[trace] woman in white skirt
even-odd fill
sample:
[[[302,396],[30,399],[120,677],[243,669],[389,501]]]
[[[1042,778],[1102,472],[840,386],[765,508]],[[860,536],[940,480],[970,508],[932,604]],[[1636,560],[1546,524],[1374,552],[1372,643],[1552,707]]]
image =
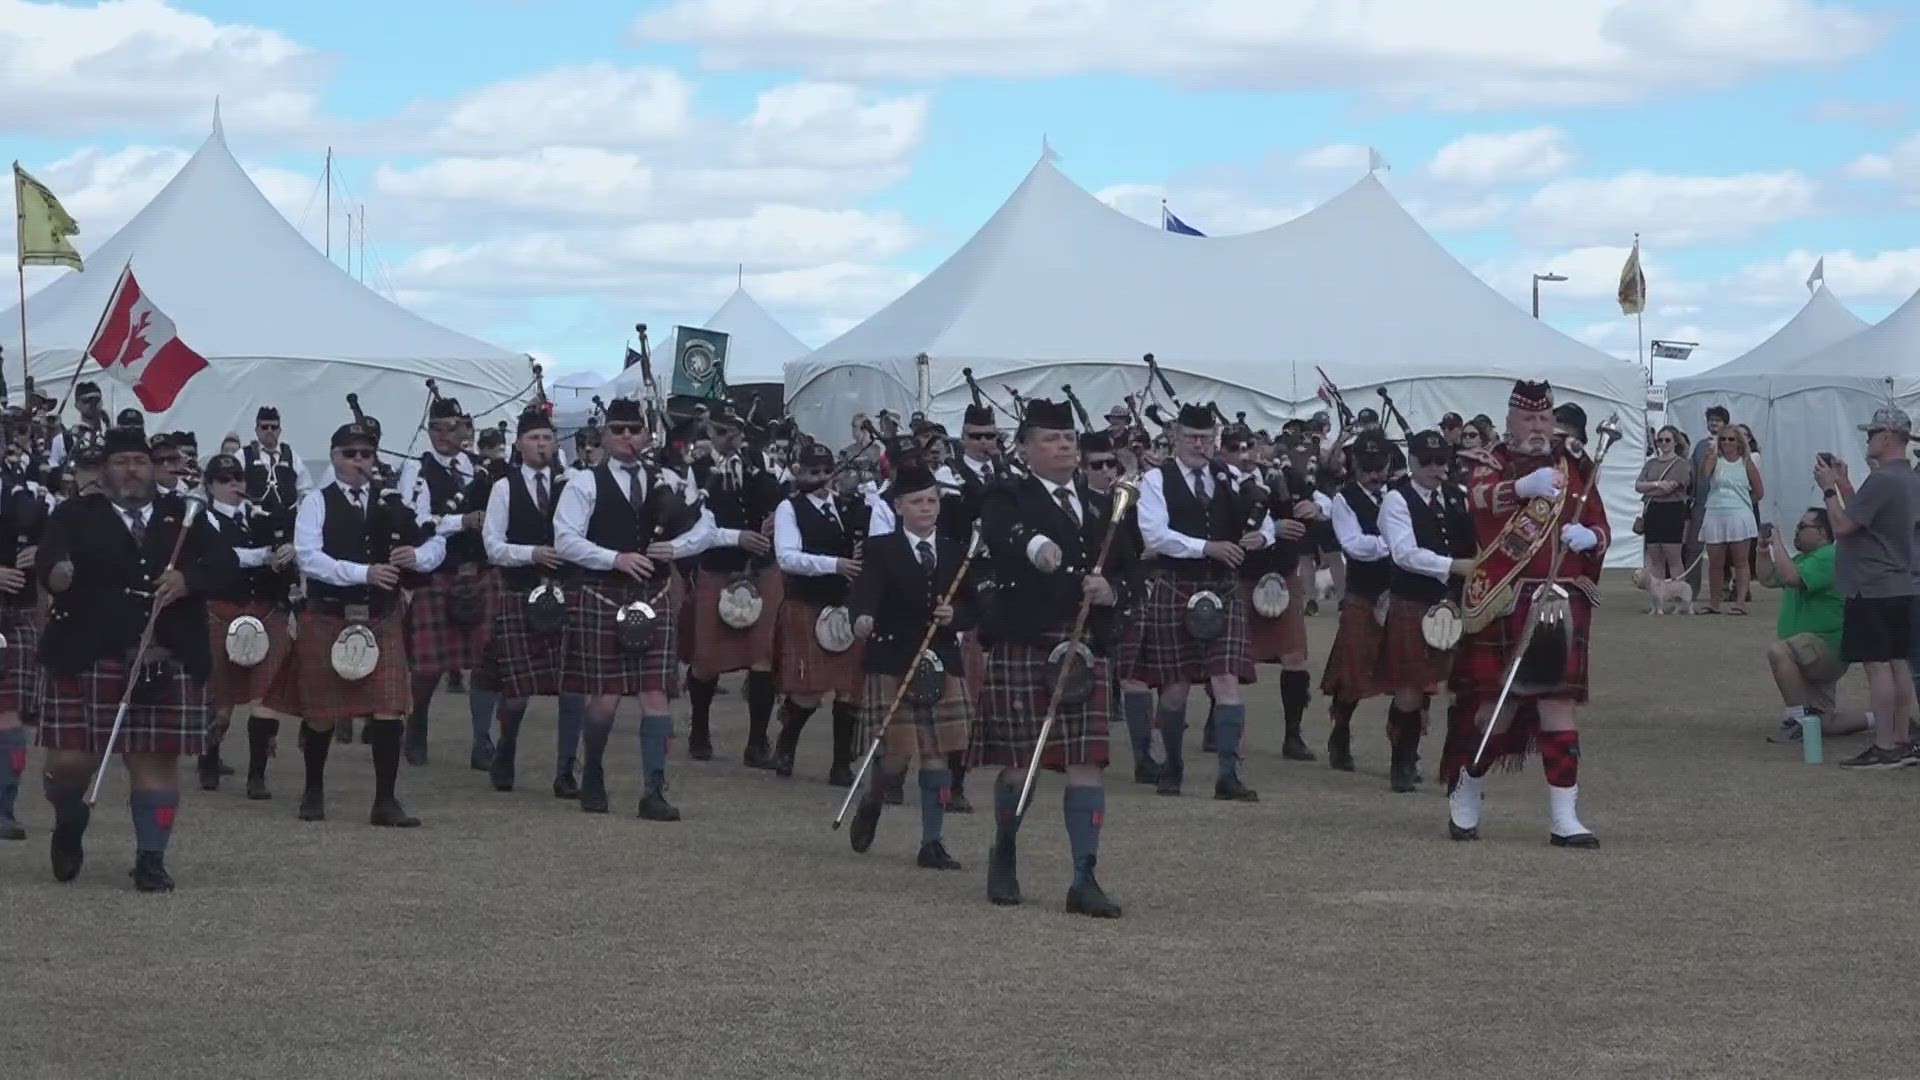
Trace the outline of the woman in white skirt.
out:
[[[1744,603],[1750,588],[1750,555],[1758,530],[1755,508],[1764,496],[1764,484],[1748,438],[1740,428],[1728,424],[1717,434],[1716,443],[1705,455],[1696,488],[1697,496],[1706,500],[1699,537],[1708,554],[1705,613],[1719,614],[1724,576],[1729,568],[1733,571],[1735,601],[1729,610],[1735,615],[1746,615]]]

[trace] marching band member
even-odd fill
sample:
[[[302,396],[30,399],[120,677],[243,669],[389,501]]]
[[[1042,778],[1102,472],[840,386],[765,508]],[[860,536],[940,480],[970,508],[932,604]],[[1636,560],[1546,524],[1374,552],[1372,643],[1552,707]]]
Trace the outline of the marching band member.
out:
[[[1390,782],[1393,792],[1415,791],[1419,742],[1426,726],[1428,703],[1445,683],[1453,662],[1453,644],[1439,645],[1429,638],[1424,625],[1430,611],[1458,596],[1456,581],[1471,572],[1476,547],[1465,492],[1448,480],[1455,452],[1439,430],[1417,432],[1409,441],[1410,474],[1382,495],[1377,524],[1390,552],[1389,609],[1379,682],[1393,696],[1387,723],[1391,751]]]
[[[407,725],[404,753],[410,765],[421,766],[427,763],[430,704],[442,677],[455,675],[479,665],[489,630],[494,599],[491,578],[483,572],[486,558],[480,531],[487,494],[475,485],[482,475],[479,458],[461,447],[471,433],[471,422],[455,398],[437,396],[430,405],[427,428],[432,447],[402,467],[398,485],[422,518],[433,522],[447,549],[439,568],[412,590],[406,613],[407,644],[413,706]],[[494,755],[491,728],[497,695],[478,689],[468,696],[472,731],[470,768],[487,771]]]
[[[819,622],[828,609],[841,607],[841,615],[852,584],[862,573],[861,547],[870,526],[869,506],[863,499],[838,499],[828,487],[835,465],[830,451],[818,443],[803,448],[795,467],[796,494],[779,504],[774,521],[776,561],[785,576],[778,635],[778,679],[786,697],[781,730],[770,765],[778,776],[791,777],[800,733],[826,694],[833,694],[833,755],[828,782],[842,787],[852,784],[852,762],[862,687],[861,648],[849,635],[841,651],[831,651],[822,643]]]
[[[1476,708],[1460,710],[1460,724],[1450,733],[1442,772],[1450,782],[1449,833],[1456,840],[1477,840],[1485,772],[1499,761],[1517,767],[1531,744],[1538,747],[1549,787],[1551,818],[1549,840],[1554,847],[1597,849],[1600,840],[1579,821],[1576,811],[1580,754],[1576,712],[1588,698],[1588,633],[1598,590],[1589,571],[1600,564],[1611,538],[1602,499],[1590,498],[1577,505],[1571,489],[1585,480],[1578,461],[1555,455],[1552,388],[1545,382],[1517,382],[1510,396],[1505,440],[1488,450],[1473,452],[1468,493],[1480,553],[1465,586],[1466,621],[1511,591],[1512,606],[1463,639],[1452,679]],[[1560,582],[1568,595],[1563,651],[1540,664],[1532,655],[1521,660],[1508,711],[1492,717],[1510,659],[1531,617],[1533,589],[1547,579],[1557,544],[1573,553]],[[1493,731],[1484,759],[1475,764],[1471,758],[1489,724]]]
[[[431,573],[445,557],[445,542],[398,491],[381,488],[374,480],[379,436],[368,427],[352,423],[337,428],[330,440],[332,480],[301,500],[294,535],[295,558],[306,579],[307,602],[299,618],[294,655],[282,666],[257,715],[300,722],[300,739],[305,767],[305,785],[296,816],[310,822],[325,820],[325,770],[335,725],[361,719],[374,762],[375,794],[369,820],[376,827],[412,828],[421,823],[398,802],[396,789],[404,722],[412,704],[400,590],[404,575]]]
[[[98,384],[90,380],[76,382],[73,395],[79,418],[72,426],[56,430],[55,435],[49,442],[47,460],[48,467],[59,467],[66,463],[82,447],[97,449],[103,444],[105,434],[112,426],[104,408],[102,394]]]
[[[1133,671],[1125,673],[1159,692],[1158,713],[1168,758],[1157,783],[1160,795],[1179,795],[1183,778],[1182,744],[1189,685],[1209,684],[1216,707],[1218,768],[1214,795],[1220,801],[1257,801],[1257,794],[1239,779],[1238,766],[1245,711],[1239,685],[1255,676],[1248,656],[1246,610],[1235,575],[1247,554],[1270,544],[1273,526],[1270,516],[1248,529],[1225,472],[1210,461],[1217,435],[1213,413],[1206,407],[1187,403],[1176,419],[1174,457],[1140,479],[1139,527],[1146,550],[1158,556],[1150,573],[1153,583],[1140,618],[1143,636]]]
[[[744,446],[744,427],[730,405],[721,403],[710,414],[713,456],[693,463],[693,476],[715,521],[711,547],[700,555],[692,604],[692,646],[689,652],[688,693],[693,708],[687,749],[694,760],[711,759],[710,708],[722,674],[745,669],[749,730],[743,761],[748,767],[765,768],[769,758],[768,731],[776,697],[773,669],[777,620],[782,594],[782,573],[773,560],[769,523],[784,496],[779,482],[758,450]]]
[[[653,440],[640,402],[623,398],[609,403],[602,431],[607,460],[568,483],[558,499],[554,521],[556,551],[573,567],[561,691],[588,695],[580,802],[584,812],[608,812],[603,758],[621,697],[637,696],[641,708],[640,739],[644,790],[638,816],[653,821],[680,821],[680,812],[665,798],[667,757],[672,725],[669,701],[678,691],[678,658],[671,561],[702,550],[709,528],[696,509],[697,497],[674,472],[639,456]]]
[[[1378,516],[1391,461],[1390,448],[1384,433],[1370,432],[1359,435],[1352,445],[1350,479],[1332,498],[1329,517],[1345,563],[1345,582],[1336,634],[1321,680],[1320,691],[1331,698],[1328,755],[1330,768],[1352,772],[1355,767],[1351,751],[1350,722],[1360,702],[1382,692],[1377,675],[1383,659],[1384,621],[1376,615],[1382,596],[1387,592],[1392,570],[1389,547],[1379,528]]]
[[[184,453],[175,433],[154,433],[148,440],[153,463],[153,478],[158,496],[182,497],[192,490],[186,479],[188,474]]]
[[[1071,406],[1030,399],[1018,436],[1030,474],[997,485],[987,492],[982,512],[982,534],[993,555],[998,584],[985,615],[990,645],[979,737],[972,743],[971,762],[1000,768],[995,785],[996,835],[989,858],[988,897],[997,906],[1020,904],[1016,843],[1022,782],[1030,764],[1067,773],[1063,806],[1074,871],[1065,910],[1098,918],[1119,918],[1123,909],[1103,891],[1095,876],[1105,797],[1102,773],[1109,759],[1107,734],[1114,675],[1109,659],[1114,609],[1126,591],[1124,578],[1094,564],[1107,530],[1109,503],[1075,480],[1078,452]],[[1059,706],[1048,744],[1039,746],[1040,730],[1054,691],[1055,673],[1048,659],[1056,647],[1068,641],[1083,599],[1091,604],[1087,699]],[[1112,567],[1131,568],[1133,552],[1120,552],[1109,561]]]
[[[295,558],[292,542],[276,543],[268,515],[243,499],[245,469],[237,458],[218,455],[207,463],[205,488],[209,497],[209,521],[222,540],[232,548],[240,571],[231,585],[208,596],[211,672],[207,689],[212,713],[198,769],[202,790],[217,791],[221,774],[220,745],[237,706],[259,706],[292,648],[289,605],[292,575],[286,571]],[[254,800],[270,799],[266,778],[267,760],[281,724],[277,719],[251,712],[248,723],[247,798]],[[249,667],[230,657],[229,634],[241,633],[260,654]]]
[[[989,488],[1010,475],[995,412],[990,405],[967,405],[963,417],[960,453],[946,468],[959,485],[957,500],[942,499],[942,530],[947,537],[965,542],[971,538]],[[962,657],[969,689],[977,700],[984,687],[987,644],[983,628],[977,626],[962,636]],[[964,785],[971,755],[970,751],[952,755],[948,764],[954,778],[947,813],[972,814],[974,808],[965,793]],[[978,551],[971,572],[973,588],[984,594],[996,586],[991,551]]]
[[[73,500],[53,512],[36,556],[36,573],[55,600],[39,650],[46,678],[39,739],[47,752],[44,786],[55,815],[50,852],[55,880],[71,881],[84,863],[83,839],[91,814],[84,795],[91,776],[111,749],[124,754],[136,842],[135,887],[142,892],[167,892],[175,886],[163,862],[180,803],[177,757],[200,752],[207,719],[204,687],[209,671],[206,596],[229,586],[238,571],[231,551],[178,497],[156,497],[151,451],[139,431],[115,429],[105,435],[105,498]],[[133,684],[117,746],[107,745],[129,679]],[[156,613],[151,640],[143,640],[150,610]]]
[[[856,637],[863,641],[864,684],[861,746],[877,738],[931,621],[939,627],[928,645],[938,670],[916,672],[916,685],[930,679],[940,686],[939,701],[929,704],[903,702],[886,730],[881,754],[851,826],[850,841],[855,852],[865,852],[872,844],[888,790],[900,784],[917,750],[922,834],[916,865],[932,870],[961,869],[943,845],[943,815],[952,790],[951,756],[967,751],[973,712],[956,635],[971,627],[971,591],[963,580],[950,605],[945,599],[967,562],[967,541],[957,542],[939,533],[942,498],[933,473],[919,466],[896,469],[888,492],[900,522],[893,532],[869,540],[849,605]]]
[[[300,499],[312,489],[313,483],[305,464],[288,444],[282,442],[282,423],[278,408],[263,405],[256,412],[255,441],[241,452],[246,479],[246,496],[249,501],[272,511],[296,508]]]
[[[564,600],[555,595],[536,599],[535,589],[560,587],[559,573],[566,565],[555,544],[554,513],[571,474],[558,467],[553,455],[557,447],[553,423],[545,411],[535,408],[519,415],[515,445],[517,464],[490,491],[482,532],[487,559],[496,568],[502,589],[481,666],[499,693],[498,718],[500,736],[488,771],[495,791],[513,790],[518,736],[531,697],[558,695],[558,727],[554,795],[562,799],[578,799],[580,790],[572,771],[586,702],[580,693],[560,693]],[[543,614],[541,604],[553,605]]]
[[[0,655],[0,840],[21,840],[28,834],[16,819],[16,802],[20,778],[26,768],[28,736],[24,723],[37,717],[40,692],[39,647],[44,619],[39,606],[40,593],[33,570],[52,502],[44,490],[32,481],[10,475],[0,478],[0,634],[5,640],[4,653]]]

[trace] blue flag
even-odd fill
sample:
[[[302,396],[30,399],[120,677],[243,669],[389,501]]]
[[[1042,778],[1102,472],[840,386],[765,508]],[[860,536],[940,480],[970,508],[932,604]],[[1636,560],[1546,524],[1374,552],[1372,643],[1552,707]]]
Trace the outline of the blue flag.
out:
[[[630,346],[627,345],[624,358],[623,368],[630,368],[639,362],[642,357],[640,353],[635,350]]]
[[[1204,237],[1205,234],[1189,225],[1180,219],[1163,205],[1163,229],[1169,232],[1184,235],[1199,237]]]

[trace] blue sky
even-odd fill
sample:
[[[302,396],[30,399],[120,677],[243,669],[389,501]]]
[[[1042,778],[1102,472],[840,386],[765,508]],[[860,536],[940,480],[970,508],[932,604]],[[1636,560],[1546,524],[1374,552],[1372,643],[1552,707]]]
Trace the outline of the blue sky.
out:
[[[1796,311],[1811,260],[1825,254],[1830,286],[1863,317],[1876,320],[1920,287],[1920,112],[1905,103],[1920,45],[1912,4],[1798,0],[1432,4],[1400,0],[1327,6],[1231,0],[1162,7],[1114,0],[810,0],[664,0],[658,4],[460,0],[313,5],[143,0],[67,6],[0,0],[0,132],[7,150],[62,194],[96,244],[150,198],[205,133],[214,94],[221,95],[230,144],[269,197],[317,242],[323,229],[315,191],[326,146],[335,147],[343,186],[336,210],[367,204],[372,285],[454,328],[552,358],[558,370],[617,366],[624,327],[700,320],[725,298],[743,261],[748,289],[804,340],[818,345],[883,305],[963,242],[1030,168],[1046,135],[1070,178],[1149,221],[1163,198],[1194,226],[1223,234],[1276,223],[1351,184],[1370,145],[1394,165],[1386,183],[1461,261],[1523,305],[1532,270],[1558,270],[1574,280],[1548,288],[1545,314],[1558,328],[1619,355],[1633,354],[1633,328],[1608,299],[1628,242],[1643,231],[1651,284],[1648,335],[1702,341],[1701,365],[1732,359]]]

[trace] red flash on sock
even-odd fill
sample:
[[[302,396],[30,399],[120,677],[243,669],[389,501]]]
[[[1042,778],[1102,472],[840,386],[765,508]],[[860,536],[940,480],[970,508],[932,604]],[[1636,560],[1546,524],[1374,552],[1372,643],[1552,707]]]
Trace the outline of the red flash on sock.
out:
[[[177,811],[176,807],[158,807],[154,812],[156,824],[163,830],[170,830],[174,827]]]
[[[1092,825],[1096,828],[1100,828],[1103,822],[1104,814],[1104,810],[1096,810],[1091,815],[1091,819]]]
[[[949,805],[951,793],[951,788],[943,787],[938,790],[937,796],[939,805],[944,808]]]
[[[1542,731],[1536,737],[1536,743],[1541,755],[1543,770],[1550,786],[1564,788],[1577,786],[1579,755],[1578,733],[1573,731]]]
[[[11,771],[15,773],[24,772],[27,761],[27,752],[25,748],[14,748],[9,751],[9,766]]]

